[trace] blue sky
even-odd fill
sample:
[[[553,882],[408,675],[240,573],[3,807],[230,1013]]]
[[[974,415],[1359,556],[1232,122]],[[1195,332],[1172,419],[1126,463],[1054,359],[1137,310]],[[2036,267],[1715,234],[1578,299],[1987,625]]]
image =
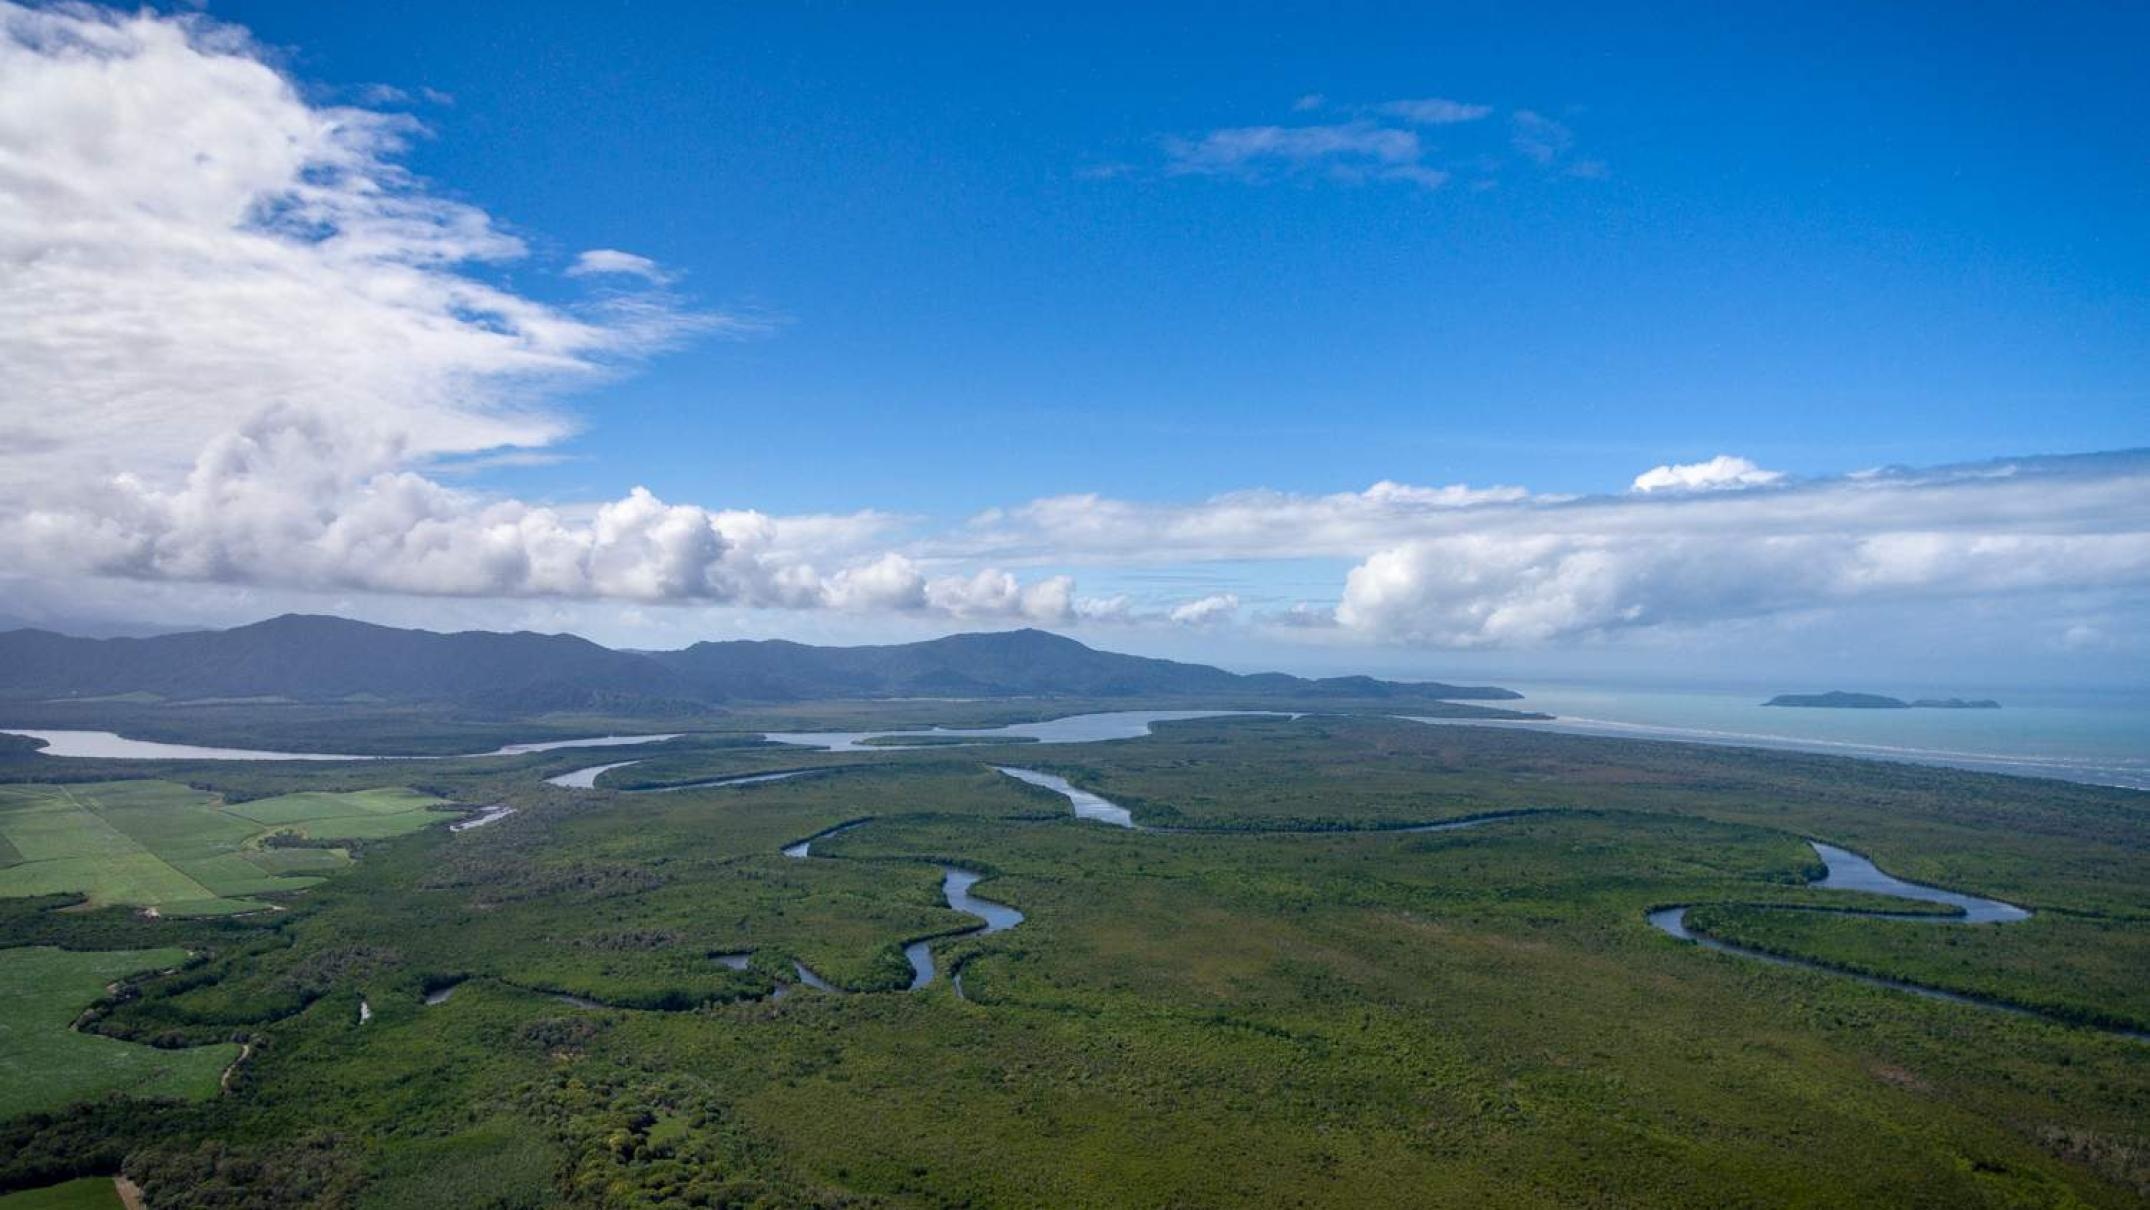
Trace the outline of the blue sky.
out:
[[[118,149],[106,164],[26,141],[80,197],[161,196],[203,171],[201,222],[233,243],[224,260],[180,256],[167,229],[107,237],[170,304],[223,328],[178,337],[202,353],[155,376],[199,383],[154,404],[138,450],[116,435],[87,450],[38,427],[55,406],[30,388],[0,398],[39,479],[131,476],[112,499],[19,503],[29,621],[214,621],[292,604],[429,624],[564,626],[627,642],[751,632],[861,640],[1026,620],[1092,630],[1100,644],[1301,664],[1649,664],[1671,645],[1765,665],[1913,657],[1842,637],[1944,615],[1931,666],[1999,649],[2019,676],[2066,679],[2135,668],[2150,561],[2144,459],[2027,463],[2076,494],[2043,512],[1948,467],[2150,446],[2150,145],[2140,6],[1614,6],[1025,9],[701,5],[210,4],[205,19],[10,11],[22,113],[57,103]],[[1720,517],[1763,507],[1792,570],[1843,560],[1804,595],[1732,591]],[[231,118],[182,122],[69,68],[66,39],[88,39],[183,111]],[[272,309],[240,314],[264,246],[302,261],[260,279],[304,294],[312,319],[279,343]],[[140,384],[115,380],[106,403],[75,375],[68,402],[129,433]],[[1637,517],[1637,475],[1727,456],[1752,469],[1680,477]],[[122,173],[130,144],[201,148],[156,178]],[[683,520],[651,503],[592,520],[638,486],[666,505],[774,520]],[[649,258],[646,274],[569,272],[593,248]],[[1522,489],[1513,497],[1361,495],[1378,485]],[[271,554],[274,509],[326,528]],[[83,349],[25,342],[0,354],[81,366]],[[392,282],[442,296],[375,315]],[[185,494],[210,456],[240,484]],[[56,217],[14,236],[33,250],[63,244]],[[313,158],[255,163],[278,131]],[[421,533],[435,546],[352,534],[369,523]],[[1097,496],[1040,523],[1031,501]],[[1875,481],[1919,497],[1867,508]],[[97,363],[151,357],[140,337]]]
[[[2150,39],[2150,15],[2130,6],[1903,9],[1881,18],[1871,6],[1673,7],[1648,16],[1598,5],[1492,14],[1482,9],[1090,10],[1054,23],[1000,5],[929,13],[830,6],[522,5],[512,23],[485,7],[214,5],[293,57],[308,79],[444,90],[413,167],[548,242],[631,249],[679,271],[693,297],[785,316],[776,338],[685,349],[584,403],[591,429],[568,448],[593,460],[516,482],[563,493],[633,477],[665,496],[734,496],[774,510],[879,507],[958,512],[1053,490],[1178,497],[1255,485],[1323,492],[1379,480],[1521,482],[1550,491],[1612,490],[1646,466],[1731,451],[1803,473],[2140,444],[2149,376],[2150,168],[2139,123],[2150,93],[2137,53]],[[1291,108],[1310,93],[1343,107],[1434,95],[1496,106],[1493,118],[1433,132],[1456,156],[1503,155],[1494,188],[1276,181],[1164,176],[1159,139],[1229,127],[1336,120]],[[1560,120],[1606,177],[1585,181],[1514,161],[1502,120],[1519,107]],[[1085,171],[1122,163],[1128,176],[1086,180]]]

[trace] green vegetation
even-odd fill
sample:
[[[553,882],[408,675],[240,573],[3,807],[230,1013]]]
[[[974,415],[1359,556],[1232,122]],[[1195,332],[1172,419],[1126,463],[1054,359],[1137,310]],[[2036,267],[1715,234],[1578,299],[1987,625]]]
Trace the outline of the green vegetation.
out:
[[[107,984],[147,971],[181,966],[188,958],[184,950],[170,949],[78,953],[39,947],[0,950],[0,1118],[59,1107],[115,1092],[146,1097],[199,1098],[215,1093],[220,1072],[236,1058],[237,1046],[211,1045],[181,1049],[160,1049],[71,1030],[70,1023],[91,1003],[107,995]]]
[[[257,1205],[1551,1205],[2132,1206],[2150,1197],[2150,1047],[2112,1034],[1945,1003],[1711,952],[1663,937],[1643,920],[1659,904],[1907,905],[1811,889],[1810,834],[1860,849],[1900,876],[1996,895],[2040,909],[2030,923],[1978,929],[1730,907],[1696,909],[1714,928],[1937,983],[1997,972],[2117,1020],[2142,1011],[2140,927],[2150,918],[2150,800],[2128,792],[1816,758],[1326,716],[1197,720],[1131,742],[841,754],[678,741],[649,762],[668,781],[792,767],[833,772],[745,787],[644,795],[558,790],[539,778],[610,753],[438,763],[412,784],[445,798],[515,804],[517,815],[462,835],[435,828],[368,845],[364,858],[264,916],[166,920],[0,899],[0,936],[17,945],[133,948],[158,935],[202,957],[119,998],[77,1038],[133,1051],[246,1038],[255,1044],[224,1096],[191,1106],[108,1099],[0,1123],[0,1190],[123,1168],[156,1206],[250,1199]],[[1014,931],[935,943],[942,980],[909,994],[901,944],[970,924],[939,900],[939,860],[987,872],[979,892],[1027,913]],[[363,770],[232,765],[188,776],[239,808],[312,826],[306,783],[346,792]],[[1175,831],[1130,831],[1072,820],[1065,799],[992,771],[995,762],[1053,770]],[[1405,835],[1377,829],[1508,811],[1533,813],[1466,830]],[[772,992],[799,960],[854,993]],[[860,819],[789,860],[785,844]],[[1964,944],[1988,947],[1982,964],[1951,961]]]
[[[1941,929],[1918,923],[1866,919],[1834,913],[1786,912],[1735,906],[1705,906],[1690,912],[1688,925],[1725,940],[1769,951],[1806,957],[1850,970],[1905,979],[2034,1008],[2071,1020],[2150,1031],[2150,919],[2107,919],[2049,912],[2019,924]]]
[[[0,832],[16,859],[0,869],[0,897],[78,892],[93,906],[116,904],[149,907],[174,915],[260,910],[268,904],[248,896],[296,891],[318,883],[319,876],[349,862],[343,850],[265,847],[265,842],[284,837],[317,841],[378,839],[403,834],[439,820],[439,798],[404,789],[290,794],[233,804],[188,787],[157,780],[84,784],[0,786]]]
[[[110,1177],[84,1177],[53,1186],[0,1196],[0,1210],[119,1210],[123,1206]]]

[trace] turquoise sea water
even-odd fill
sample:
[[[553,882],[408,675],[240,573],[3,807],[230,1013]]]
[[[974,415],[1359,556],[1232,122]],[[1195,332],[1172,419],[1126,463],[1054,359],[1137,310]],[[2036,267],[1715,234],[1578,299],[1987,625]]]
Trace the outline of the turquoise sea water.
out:
[[[1857,710],[1763,707],[1771,693],[1512,684],[1526,699],[1500,705],[1557,715],[1555,723],[1520,724],[1585,734],[1764,747],[1895,760],[2150,790],[2150,693],[1993,693],[2004,703],[2001,710]],[[1785,691],[1811,691],[1795,685]]]

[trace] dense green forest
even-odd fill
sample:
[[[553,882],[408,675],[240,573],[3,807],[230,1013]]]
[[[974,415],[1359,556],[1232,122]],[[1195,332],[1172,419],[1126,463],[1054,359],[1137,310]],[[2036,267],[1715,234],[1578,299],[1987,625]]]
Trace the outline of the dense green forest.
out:
[[[48,965],[0,1038],[16,1099],[0,1132],[0,1192],[123,1173],[162,1206],[758,1206],[1725,1205],[2129,1206],[2150,1198],[2150,1044],[2110,1030],[2150,1014],[2150,795],[1907,766],[1329,715],[1180,721],[1143,740],[825,753],[710,732],[637,749],[438,761],[295,764],[82,761],[0,752],[12,805],[156,798],[294,820],[245,851],[338,852],[304,889],[258,892],[275,911],[151,918],[121,895],[96,908],[67,893],[0,900],[0,957]],[[2034,919],[2004,926],[1935,926],[1808,910],[1907,906],[1804,885],[1821,870],[1806,837],[1857,848],[1895,875],[2023,903]],[[2035,1008],[2043,1017],[1948,1003],[1700,948],[1651,929],[1645,913],[1674,903],[1713,936]],[[498,823],[346,838],[302,835],[307,819],[350,819],[343,793],[393,789],[368,804],[514,805]],[[1024,912],[1021,927],[983,937],[941,900],[939,862],[985,873],[978,893]],[[1132,810],[1138,830],[1074,820],[1064,797],[996,773],[995,764],[1051,771]],[[0,877],[30,861],[45,832],[0,813]],[[910,993],[903,944],[924,937],[947,976]],[[630,791],[790,768],[815,770],[787,780],[656,793]],[[585,792],[544,783],[566,769],[640,757]],[[894,724],[944,721],[939,705],[844,707]],[[107,1049],[104,1082],[47,1035]],[[171,1057],[158,1083],[127,1084],[132,1057]],[[1501,815],[1466,831],[1406,833],[1400,826]],[[780,850],[846,822],[799,860]],[[797,963],[844,991],[801,987]]]

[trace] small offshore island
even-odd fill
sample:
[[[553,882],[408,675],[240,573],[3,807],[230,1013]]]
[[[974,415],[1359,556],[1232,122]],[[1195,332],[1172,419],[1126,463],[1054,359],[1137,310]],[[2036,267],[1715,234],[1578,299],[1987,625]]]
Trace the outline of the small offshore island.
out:
[[[1899,698],[1878,694],[1832,691],[1818,694],[1780,694],[1765,702],[1763,706],[1782,707],[1852,709],[1899,709],[1920,708],[1943,709],[1999,709],[2001,704],[1997,700],[1953,698],[1937,699],[1925,698],[1908,701]]]

